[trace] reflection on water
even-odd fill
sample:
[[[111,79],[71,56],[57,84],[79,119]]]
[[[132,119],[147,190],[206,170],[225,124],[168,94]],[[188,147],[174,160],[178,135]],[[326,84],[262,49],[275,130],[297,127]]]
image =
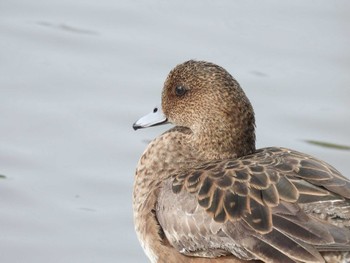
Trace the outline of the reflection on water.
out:
[[[311,140],[305,140],[306,143],[307,141],[307,143],[323,147],[327,148],[331,148],[341,150],[350,150],[350,146],[343,145],[331,143],[330,142],[326,142]]]
[[[72,26],[64,24],[56,24],[44,21],[40,21],[35,24],[37,24],[41,26],[57,29],[58,29],[74,33],[81,34],[94,35],[98,35],[98,32],[91,30],[79,28]]]
[[[131,1],[46,1],[2,0],[0,6],[1,23],[0,102],[0,175],[0,199],[0,248],[0,262],[22,263],[89,262],[148,262],[134,234],[131,204],[133,177],[137,162],[147,143],[170,126],[156,127],[135,133],[131,124],[159,102],[162,85],[169,70],[179,63],[192,58],[208,60],[223,66],[240,82],[254,106],[257,120],[257,147],[284,146],[314,155],[328,162],[348,176],[350,171],[349,152],[331,148],[319,147],[320,142],[333,142],[343,147],[350,145],[349,78],[346,55],[349,51],[348,17],[349,3],[341,0],[335,5],[325,0],[318,1],[316,6],[312,1],[266,1],[252,5],[249,1],[226,3],[207,2],[198,8],[199,1],[168,3],[149,1],[136,5]],[[313,138],[306,143],[301,138]]]

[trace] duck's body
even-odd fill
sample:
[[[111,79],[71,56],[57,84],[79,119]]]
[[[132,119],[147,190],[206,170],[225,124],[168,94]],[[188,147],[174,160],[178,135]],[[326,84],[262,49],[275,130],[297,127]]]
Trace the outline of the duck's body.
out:
[[[178,263],[226,263],[245,262],[239,260],[233,256],[224,258],[220,257],[219,259],[211,258],[188,257],[182,254],[169,243],[157,218],[157,214],[160,210],[158,203],[160,193],[165,194],[165,183],[170,181],[172,172],[176,172],[180,165],[184,170],[193,166],[193,160],[202,159],[193,149],[190,143],[188,136],[190,136],[189,132],[182,128],[175,128],[160,136],[150,143],[140,160],[137,168],[134,186],[133,203],[135,227],[140,242],[151,262]],[[157,174],[155,179],[152,174]],[[162,142],[166,142],[165,146]]]
[[[135,228],[141,243],[151,262],[163,263],[205,263],[266,262],[346,262],[350,248],[350,182],[331,166],[310,156],[288,149],[273,147],[255,151],[254,114],[251,105],[236,81],[223,69],[213,64],[205,62],[189,61],[176,67],[169,75],[163,91],[162,108],[168,120],[178,126],[161,135],[150,143],[139,161],[135,178],[133,201]],[[187,90],[178,89],[179,85]],[[138,123],[136,128],[143,125]]]

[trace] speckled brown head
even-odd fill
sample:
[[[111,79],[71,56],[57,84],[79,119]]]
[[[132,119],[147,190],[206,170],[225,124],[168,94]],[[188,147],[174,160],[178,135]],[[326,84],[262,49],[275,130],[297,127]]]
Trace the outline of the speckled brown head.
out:
[[[221,157],[228,155],[239,156],[251,153],[255,150],[255,133],[254,129],[255,123],[253,109],[248,99],[238,83],[226,70],[219,66],[208,62],[190,60],[175,67],[169,74],[165,82],[162,94],[162,109],[169,122],[179,126],[188,127],[199,139],[200,146],[204,148],[211,147],[218,147],[217,151],[221,153]]]

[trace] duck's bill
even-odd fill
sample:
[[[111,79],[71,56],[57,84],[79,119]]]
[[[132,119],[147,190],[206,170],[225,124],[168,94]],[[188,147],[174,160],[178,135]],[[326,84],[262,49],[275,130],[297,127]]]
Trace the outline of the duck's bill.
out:
[[[160,107],[157,106],[148,114],[142,117],[133,124],[133,128],[134,130],[160,125],[168,123],[167,119],[164,115]]]

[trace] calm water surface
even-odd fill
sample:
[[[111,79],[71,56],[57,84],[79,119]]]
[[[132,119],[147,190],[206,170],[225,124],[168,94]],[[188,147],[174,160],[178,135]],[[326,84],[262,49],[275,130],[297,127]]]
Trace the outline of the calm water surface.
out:
[[[2,0],[0,6],[0,172],[5,178],[0,178],[0,262],[22,263],[66,262],[147,262],[134,233],[132,220],[131,199],[134,169],[139,158],[147,142],[171,126],[133,132],[131,125],[139,117],[150,111],[160,101],[160,92],[167,73],[177,64],[192,58],[208,60],[224,66],[238,79],[256,108],[258,147],[273,146],[285,146],[314,155],[331,163],[346,175],[350,175],[350,151],[322,147],[306,143],[306,139],[350,146],[350,90],[349,57],[350,37],[348,33],[350,5],[348,1],[278,1],[223,1],[216,3],[209,1],[179,1],[169,4],[159,1],[136,2],[132,1]]]

